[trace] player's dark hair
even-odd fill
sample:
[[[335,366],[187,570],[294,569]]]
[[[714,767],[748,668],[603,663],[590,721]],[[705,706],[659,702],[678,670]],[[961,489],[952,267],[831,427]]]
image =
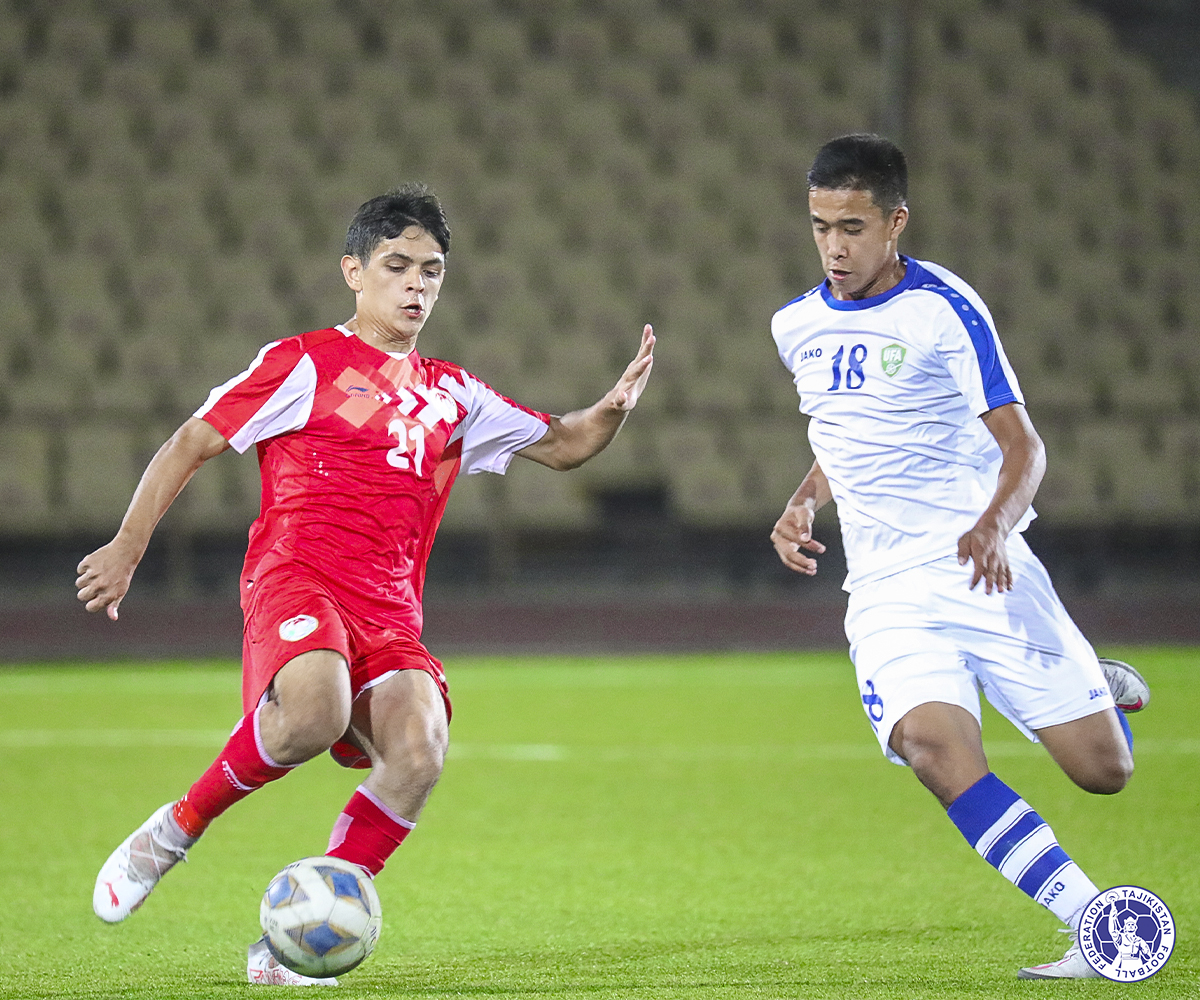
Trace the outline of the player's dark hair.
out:
[[[870,192],[875,203],[883,212],[888,213],[906,203],[908,182],[907,164],[903,152],[890,140],[874,134],[851,134],[831,140],[819,150],[807,175],[809,188],[864,190]]]
[[[401,235],[405,229],[415,225],[426,231],[439,245],[443,254],[447,254],[450,246],[450,230],[443,210],[438,200],[424,184],[410,183],[373,198],[360,206],[348,228],[345,245],[345,254],[356,258],[365,264],[381,242]]]

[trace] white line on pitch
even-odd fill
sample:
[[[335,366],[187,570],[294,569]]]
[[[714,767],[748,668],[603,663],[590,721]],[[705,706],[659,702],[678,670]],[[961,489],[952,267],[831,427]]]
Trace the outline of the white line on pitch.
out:
[[[729,745],[710,743],[699,746],[660,745],[634,746],[451,742],[449,754],[454,759],[578,763],[658,760],[676,762],[736,760],[862,760],[881,756],[872,740],[865,738],[861,742],[814,744],[755,744]],[[229,738],[227,730],[211,729],[0,729],[0,748],[66,747],[129,748],[152,746],[206,747],[219,748]],[[1135,755],[1200,755],[1200,739],[1178,739],[1166,737],[1148,737],[1135,742]],[[989,757],[1019,756],[1037,752],[1033,744],[1022,740],[984,740]]]

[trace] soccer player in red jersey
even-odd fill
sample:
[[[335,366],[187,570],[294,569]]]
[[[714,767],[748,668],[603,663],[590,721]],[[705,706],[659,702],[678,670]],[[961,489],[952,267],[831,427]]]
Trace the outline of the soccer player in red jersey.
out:
[[[607,446],[639,399],[652,368],[655,337],[647,324],[636,356],[611,391],[589,408],[555,417],[517,405],[453,363],[420,357],[415,342],[441,291],[451,236],[441,205],[424,187],[409,185],[362,204],[348,230],[341,272],[355,295],[356,314],[344,324],[268,343],[245,371],[217,388],[150,461],[115,538],[79,563],[78,596],[90,612],[105,610],[113,621],[156,524],[201,464],[232,446],[240,452],[256,446],[262,475],[262,512],[252,526],[240,587],[245,621],[242,688],[244,717],[213,764],[179,800],[161,807],[118,848],[101,869],[94,891],[94,911],[109,923],[127,918],[217,816],[240,799],[328,749],[343,766],[371,768],[335,823],[327,851],[376,875],[411,830],[442,770],[451,709],[443,667],[421,644],[424,568],[452,485],[459,472],[504,472],[515,454],[561,471],[579,466]],[[286,974],[251,947],[251,982]]]

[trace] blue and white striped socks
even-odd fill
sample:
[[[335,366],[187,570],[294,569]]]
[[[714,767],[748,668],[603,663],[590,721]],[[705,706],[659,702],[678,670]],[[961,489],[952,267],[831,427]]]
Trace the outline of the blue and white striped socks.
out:
[[[948,815],[975,850],[1007,879],[1074,929],[1081,911],[1098,892],[1097,888],[1060,847],[1051,828],[1025,801],[990,772],[959,796],[949,807]]]

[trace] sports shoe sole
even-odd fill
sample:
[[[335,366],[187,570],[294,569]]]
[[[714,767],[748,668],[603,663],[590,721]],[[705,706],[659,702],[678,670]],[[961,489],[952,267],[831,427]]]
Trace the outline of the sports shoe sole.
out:
[[[1139,698],[1136,704],[1123,704],[1117,703],[1117,707],[1122,711],[1128,714],[1132,714],[1142,710],[1148,706],[1150,700],[1149,691],[1149,686],[1145,679],[1136,669],[1126,662],[1108,658],[1099,658],[1099,662],[1102,666],[1108,664],[1118,667],[1132,675],[1144,689],[1146,693],[1146,698]]]

